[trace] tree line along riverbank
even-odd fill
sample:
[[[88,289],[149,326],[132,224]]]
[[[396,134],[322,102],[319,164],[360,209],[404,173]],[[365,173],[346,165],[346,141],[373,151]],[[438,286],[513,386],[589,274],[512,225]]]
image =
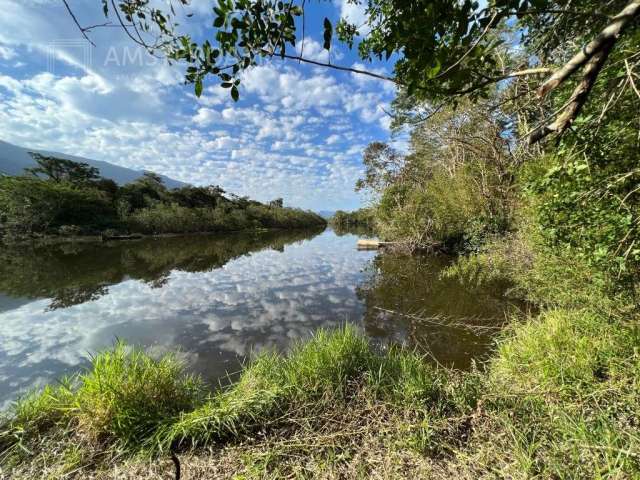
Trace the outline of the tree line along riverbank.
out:
[[[295,229],[326,225],[326,220],[311,211],[284,207],[282,199],[277,199],[267,204],[229,194],[217,186],[197,187],[189,186],[173,189],[166,188],[159,176],[149,172],[134,182],[119,187],[114,181],[100,177],[96,168],[82,163],[34,154],[39,166],[22,177],[0,177],[0,239],[9,242],[39,238],[68,238],[97,235],[108,238],[137,234],[147,235],[222,232],[262,229]]]

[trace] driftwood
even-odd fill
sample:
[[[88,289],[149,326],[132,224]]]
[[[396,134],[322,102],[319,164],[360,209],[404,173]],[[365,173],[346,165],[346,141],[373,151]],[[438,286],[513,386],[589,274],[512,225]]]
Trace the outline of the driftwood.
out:
[[[373,250],[386,247],[390,247],[399,244],[396,242],[385,242],[377,240],[363,239],[359,239],[357,242],[357,250]]]
[[[143,238],[143,235],[139,234],[123,235],[107,235],[103,234],[101,237],[102,241],[113,241],[130,240],[139,239]]]

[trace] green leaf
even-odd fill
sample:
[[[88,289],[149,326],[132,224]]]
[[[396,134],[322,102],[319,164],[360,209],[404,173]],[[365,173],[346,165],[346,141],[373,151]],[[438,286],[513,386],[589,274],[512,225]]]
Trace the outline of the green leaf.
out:
[[[430,68],[428,72],[428,76],[429,78],[433,78],[440,72],[441,68],[441,64],[440,60],[436,58],[436,63]]]
[[[239,93],[238,88],[234,85],[231,89],[231,96],[234,101],[237,102],[239,98]]]
[[[203,90],[203,83],[201,78],[198,78],[195,83],[195,94],[198,99],[201,95]]]

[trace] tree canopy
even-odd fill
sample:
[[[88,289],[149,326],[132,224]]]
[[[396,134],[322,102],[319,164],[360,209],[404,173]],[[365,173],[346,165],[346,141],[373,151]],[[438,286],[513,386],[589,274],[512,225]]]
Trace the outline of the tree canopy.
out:
[[[27,168],[26,171],[36,176],[43,176],[47,179],[56,182],[68,182],[76,185],[89,183],[100,179],[99,169],[83,162],[78,162],[31,152],[30,154],[37,163],[37,167]]]

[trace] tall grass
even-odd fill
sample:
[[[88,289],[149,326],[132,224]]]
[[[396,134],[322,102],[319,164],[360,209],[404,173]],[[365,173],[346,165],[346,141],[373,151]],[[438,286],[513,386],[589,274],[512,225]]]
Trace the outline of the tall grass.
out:
[[[121,451],[142,452],[153,456],[170,450],[201,447],[240,438],[258,430],[294,425],[293,419],[303,411],[309,416],[345,407],[354,397],[365,392],[371,402],[382,402],[440,415],[463,407],[476,384],[469,382],[470,388],[454,389],[454,382],[447,382],[445,372],[430,366],[418,354],[395,348],[380,356],[354,328],[345,327],[335,332],[319,331],[310,341],[296,345],[287,356],[270,353],[260,355],[243,371],[237,383],[228,388],[206,394],[200,381],[184,373],[173,355],[154,360],[139,350],[120,344],[95,356],[89,371],[68,381],[62,386],[32,394],[17,403],[2,429],[2,444],[5,449],[4,457],[18,463],[34,461],[29,452],[36,455],[48,437],[59,438],[62,431],[71,442],[78,438],[102,449],[114,447]]]
[[[294,411],[301,409],[315,412],[329,408],[340,408],[358,391],[364,388],[372,398],[395,404],[442,411],[455,405],[454,398],[462,392],[446,391],[445,374],[425,363],[419,355],[394,348],[386,355],[377,355],[365,339],[352,328],[346,327],[336,332],[320,331],[308,342],[295,346],[288,356],[269,354],[262,355],[243,372],[237,384],[230,389],[213,396],[209,401],[194,411],[183,414],[179,420],[160,431],[154,443],[165,449],[177,446],[202,446],[272,424],[275,418],[285,419]]]
[[[638,421],[640,410],[640,334],[632,317],[612,317],[587,305],[582,308],[554,308],[525,323],[515,322],[504,334],[484,371],[459,372],[437,368],[413,352],[394,347],[383,353],[376,352],[359,332],[349,326],[334,332],[319,331],[311,340],[295,345],[288,355],[262,353],[246,367],[235,384],[215,392],[207,391],[199,380],[184,373],[182,365],[172,355],[156,359],[121,344],[94,357],[90,371],[19,401],[0,429],[1,462],[17,477],[30,478],[41,468],[59,466],[79,457],[94,468],[110,469],[109,464],[140,453],[155,459],[172,451],[195,458],[196,464],[230,468],[229,474],[260,478],[290,476],[379,476],[386,478],[428,474],[434,478],[590,478],[636,478],[640,475]],[[228,446],[212,458],[205,447]],[[46,452],[52,449],[64,453],[53,456]]]
[[[174,422],[180,412],[194,408],[204,400],[204,384],[197,378],[184,373],[182,364],[174,355],[167,355],[155,360],[140,350],[118,342],[113,349],[101,353],[92,358],[92,367],[86,372],[63,380],[60,385],[47,387],[40,392],[34,392],[17,402],[1,429],[0,443],[4,451],[0,457],[30,453],[49,435],[67,434],[70,438],[76,436],[98,445],[113,444],[120,448],[138,450],[142,448],[146,439],[153,435],[162,425]]]
[[[555,309],[545,312],[535,320],[515,328],[510,338],[501,344],[488,372],[485,400],[490,419],[476,448],[484,457],[499,459],[501,475],[514,477],[559,478],[638,478],[640,474],[640,439],[637,420],[640,409],[640,385],[637,380],[640,369],[640,337],[634,325],[612,319],[590,310]]]

